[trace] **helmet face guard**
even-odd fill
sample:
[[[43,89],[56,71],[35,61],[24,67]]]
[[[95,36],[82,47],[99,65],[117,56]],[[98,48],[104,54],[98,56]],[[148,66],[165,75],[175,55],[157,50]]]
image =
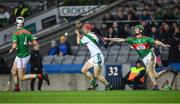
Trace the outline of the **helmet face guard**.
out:
[[[25,21],[24,17],[20,16],[16,18],[16,23],[14,23],[18,26],[23,26],[24,25],[24,21]]]

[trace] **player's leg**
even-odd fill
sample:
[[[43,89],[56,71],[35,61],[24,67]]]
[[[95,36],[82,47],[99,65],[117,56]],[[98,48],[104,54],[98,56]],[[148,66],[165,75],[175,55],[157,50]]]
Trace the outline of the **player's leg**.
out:
[[[34,91],[34,87],[35,79],[32,79],[31,81],[31,85],[30,88],[31,86],[31,91]]]
[[[156,77],[153,71],[152,67],[152,63],[150,61],[146,66],[147,73],[152,82],[154,86],[153,90],[154,89],[158,89],[158,86],[156,81]]]
[[[105,89],[107,90],[111,90],[112,88],[112,87],[109,83],[105,78],[105,77],[101,75],[102,66],[101,66],[97,64],[95,64],[94,67],[94,77],[99,80],[99,81],[105,85]]]
[[[25,74],[25,68],[18,68],[18,72],[19,78],[21,81],[34,79],[36,78],[43,79],[47,82],[48,86],[49,84],[49,79],[47,75],[48,74]]]
[[[38,86],[38,90],[41,91],[42,83],[43,83],[43,79],[39,79]],[[43,74],[43,70],[41,69],[39,69],[37,73],[38,74]]]
[[[156,66],[156,62],[157,64],[156,59],[158,58],[154,55],[153,54],[154,58],[153,56],[150,61],[150,65],[149,65],[153,75],[155,78],[158,78],[167,72],[167,70],[163,70],[157,73],[155,68]]]
[[[25,68],[18,68],[18,72],[19,78],[21,81],[33,79],[38,78],[38,75],[36,74],[25,74]]]
[[[48,85],[49,85],[49,79],[47,75],[48,74],[25,74],[25,72],[26,66],[29,60],[30,56],[28,56],[24,58],[19,58],[17,65],[18,69],[18,71],[19,79],[23,81],[24,80],[28,80],[37,78],[46,80]]]
[[[41,91],[42,83],[43,83],[43,79],[39,79],[38,86],[38,90]]]
[[[99,80],[99,81],[105,85],[106,90],[111,90],[112,88],[112,87],[109,83],[105,78],[102,74],[101,76],[102,65],[103,67],[104,62],[104,58],[103,54],[97,54],[97,56],[93,58],[94,66],[94,77]]]
[[[20,91],[19,85],[18,72],[16,58],[13,64],[12,71],[11,69],[12,76],[14,81],[15,87],[14,91]]]
[[[93,67],[93,64],[88,61],[83,65],[83,66],[81,70],[81,71],[88,79],[88,80],[92,81],[93,80],[93,76],[88,70]]]
[[[155,62],[154,60],[155,56],[153,58],[153,54],[151,53],[150,53],[145,57],[144,56],[143,61],[146,67],[146,69],[147,73],[153,84],[154,88],[152,89],[159,89],[156,81],[156,78],[158,75],[155,70],[155,66],[154,68],[155,64],[154,66]]]
[[[89,81],[90,79],[90,87],[86,90],[94,90],[96,86],[97,87],[98,86],[96,80],[90,72],[89,69],[93,67],[94,65],[92,61],[93,61],[92,58],[88,60],[84,65],[81,70],[81,71],[88,79]]]

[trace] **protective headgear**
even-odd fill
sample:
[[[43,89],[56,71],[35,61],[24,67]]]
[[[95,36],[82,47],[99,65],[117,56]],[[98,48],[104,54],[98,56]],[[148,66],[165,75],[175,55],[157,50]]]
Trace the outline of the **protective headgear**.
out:
[[[33,39],[35,40],[39,39],[38,38],[34,36]]]
[[[139,63],[142,65],[143,64],[141,60],[137,60],[136,63],[136,64]]]
[[[84,24],[83,27],[87,29],[91,29],[90,30],[92,29],[92,25],[87,23],[88,24]]]
[[[16,25],[21,24],[23,25],[25,20],[24,17],[20,16],[16,18]]]
[[[136,25],[135,28],[138,28],[143,31],[144,29],[145,28],[141,25]]]

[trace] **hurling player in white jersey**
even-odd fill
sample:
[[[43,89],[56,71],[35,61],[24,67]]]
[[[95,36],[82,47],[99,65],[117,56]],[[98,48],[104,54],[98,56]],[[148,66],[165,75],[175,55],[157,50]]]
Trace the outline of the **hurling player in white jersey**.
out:
[[[99,40],[97,36],[93,33],[91,32],[92,28],[92,25],[90,24],[85,24],[82,26],[82,30],[84,34],[85,35],[81,35],[79,31],[77,29],[75,32],[77,36],[77,44],[82,44],[87,45],[88,48],[90,52],[91,56],[91,57],[84,65],[81,70],[82,73],[90,80],[91,84],[90,88],[87,89],[89,90],[94,89],[98,86],[96,80],[96,79],[103,83],[105,86],[105,90],[110,90],[112,89],[112,85],[109,84],[105,78],[101,74],[102,67],[104,63],[104,57],[101,51],[98,46],[99,42]],[[92,75],[89,71],[90,67],[91,68],[94,67],[94,75]]]

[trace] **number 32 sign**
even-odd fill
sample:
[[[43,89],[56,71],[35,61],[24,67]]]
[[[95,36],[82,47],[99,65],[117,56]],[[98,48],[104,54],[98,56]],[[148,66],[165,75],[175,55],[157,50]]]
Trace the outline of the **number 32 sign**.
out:
[[[114,90],[120,89],[120,86],[122,77],[121,70],[122,66],[120,65],[106,65],[105,68],[105,74],[106,78],[108,81],[109,82],[112,84]]]

